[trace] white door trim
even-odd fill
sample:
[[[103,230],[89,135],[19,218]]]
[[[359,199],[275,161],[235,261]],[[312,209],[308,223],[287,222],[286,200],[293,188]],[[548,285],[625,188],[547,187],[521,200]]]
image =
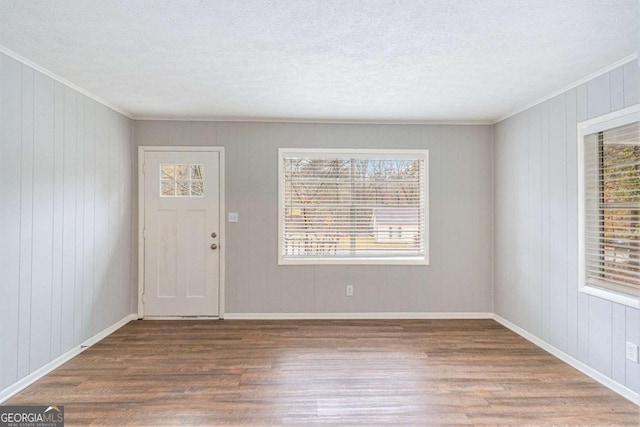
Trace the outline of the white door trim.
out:
[[[138,308],[137,315],[140,320],[144,317],[143,295],[144,291],[144,263],[145,245],[144,232],[145,204],[144,165],[145,153],[150,152],[165,152],[169,151],[184,152],[214,152],[219,153],[219,182],[220,186],[219,197],[219,216],[220,220],[219,239],[219,251],[220,255],[219,274],[219,318],[224,319],[225,271],[225,258],[226,248],[225,239],[226,235],[225,184],[225,164],[224,147],[215,146],[139,146],[138,149]]]

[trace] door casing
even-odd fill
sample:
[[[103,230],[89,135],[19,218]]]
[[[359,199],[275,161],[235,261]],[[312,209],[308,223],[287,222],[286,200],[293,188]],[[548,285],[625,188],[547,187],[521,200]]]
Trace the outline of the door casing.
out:
[[[219,183],[220,187],[219,194],[219,216],[220,220],[219,237],[219,253],[220,257],[219,270],[219,315],[213,318],[224,319],[225,261],[226,246],[225,241],[226,234],[225,183],[225,164],[224,147],[214,146],[138,146],[138,153],[138,266],[138,310],[137,315],[138,319],[144,319],[144,306],[143,302],[144,286],[144,277],[145,243],[144,234],[145,202],[144,167],[145,153],[150,152],[219,152]],[[161,317],[154,317],[154,319],[164,319]],[[172,317],[169,319],[179,319],[179,317]]]

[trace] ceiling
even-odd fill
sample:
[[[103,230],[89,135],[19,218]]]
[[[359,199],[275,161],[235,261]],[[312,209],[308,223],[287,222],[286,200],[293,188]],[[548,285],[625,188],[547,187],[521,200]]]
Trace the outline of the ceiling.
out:
[[[217,0],[206,1],[134,0],[32,0],[26,1],[0,0],[0,45],[67,80],[137,118],[188,118],[246,120],[374,121],[413,121],[490,122],[638,51],[637,0]]]

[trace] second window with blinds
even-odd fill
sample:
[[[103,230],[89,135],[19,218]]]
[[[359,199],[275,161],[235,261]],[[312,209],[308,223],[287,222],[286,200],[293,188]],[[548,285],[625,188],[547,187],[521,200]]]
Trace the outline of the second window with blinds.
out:
[[[640,309],[640,109],[636,106],[579,124],[578,152],[579,168],[579,280],[581,291]]]
[[[428,265],[428,150],[289,149],[279,149],[279,264],[405,264]]]

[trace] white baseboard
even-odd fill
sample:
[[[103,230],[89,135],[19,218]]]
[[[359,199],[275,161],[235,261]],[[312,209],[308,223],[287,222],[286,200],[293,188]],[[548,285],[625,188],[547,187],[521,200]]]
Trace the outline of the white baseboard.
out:
[[[153,320],[151,321],[158,320],[218,320],[221,318],[218,316],[147,316],[140,318],[136,316],[140,320]]]
[[[73,348],[20,380],[4,390],[0,391],[0,403],[5,401],[65,363],[114,332],[129,322],[137,319],[137,314],[132,314],[125,317],[119,321],[90,338],[81,344]]]
[[[494,320],[561,360],[571,366],[635,404],[640,406],[640,394],[633,391],[627,388],[564,352],[516,325],[496,314],[493,316]]]
[[[483,312],[366,312],[362,313],[225,313],[224,320],[300,320],[304,319],[323,320],[375,320],[404,319],[493,319],[493,313]]]
[[[640,407],[640,394],[627,388],[525,330],[496,314],[483,312],[383,312],[381,313],[225,313],[225,319],[234,320],[279,320],[316,319],[320,320],[341,319],[350,320],[405,319],[493,319],[504,326],[603,385]],[[0,392],[0,404],[22,390],[114,332],[129,322],[137,319],[137,314],[131,314],[77,346]]]

